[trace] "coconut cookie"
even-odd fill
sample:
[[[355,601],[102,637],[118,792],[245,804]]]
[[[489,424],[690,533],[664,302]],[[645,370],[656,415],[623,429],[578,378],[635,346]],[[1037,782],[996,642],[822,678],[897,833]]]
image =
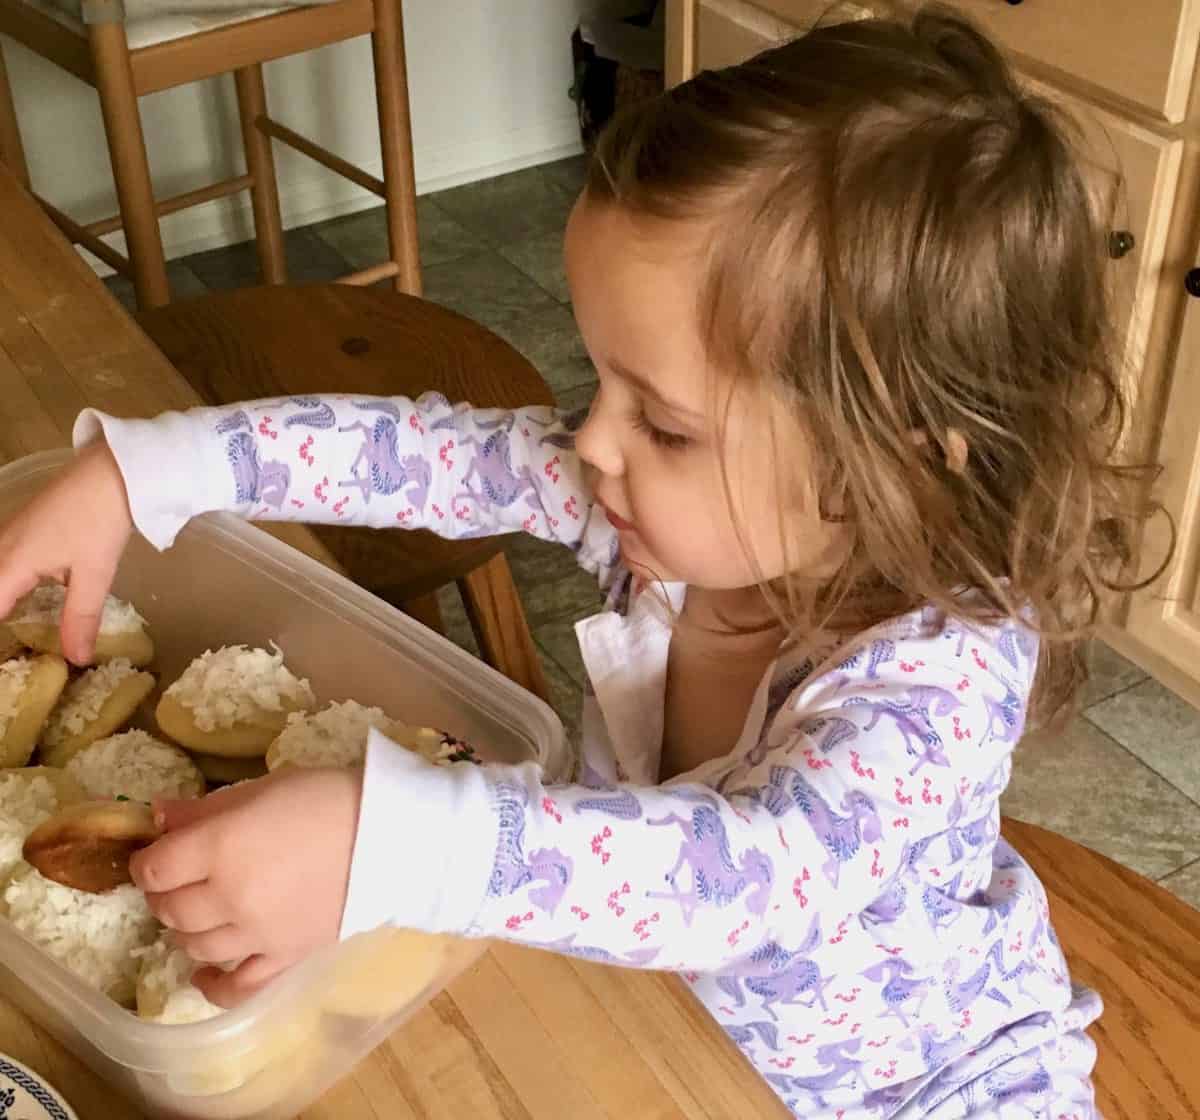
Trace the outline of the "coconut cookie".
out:
[[[122,797],[148,804],[156,797],[175,799],[201,797],[206,791],[205,779],[185,751],[140,730],[132,730],[96,741],[79,751],[66,765],[65,770],[78,781],[91,798],[106,799]]]
[[[33,650],[62,655],[60,625],[67,589],[58,583],[42,584],[17,604],[7,623],[9,629],[17,639]],[[153,660],[154,648],[146,628],[145,621],[132,605],[109,595],[105,599],[99,632],[95,643],[94,660],[100,663],[123,657],[137,667],[143,667]]]
[[[50,817],[62,806],[84,800],[85,795],[73,778],[61,771],[45,767],[29,767],[17,769],[0,770],[0,883],[22,863],[22,847],[28,833]]]
[[[44,723],[63,691],[68,679],[67,665],[60,656],[43,655],[35,657],[18,657],[0,664],[0,767],[19,767],[28,763]]]
[[[379,707],[367,707],[352,700],[333,702],[317,713],[295,713],[289,716],[286,727],[270,746],[266,755],[266,765],[271,771],[286,764],[301,767],[349,767],[363,762],[370,730],[374,728],[395,739],[411,731],[407,726],[393,720]]]
[[[163,931],[153,945],[136,953],[140,962],[136,988],[136,1005],[138,1017],[158,1023],[170,1025],[201,1022],[221,1014],[223,1009],[211,1003],[191,981],[197,966],[184,950],[175,945],[170,931]]]
[[[0,897],[0,909],[18,930],[90,986],[101,991],[124,1006],[132,1006],[139,963],[132,952],[153,942],[160,928],[141,891],[130,883],[99,895],[78,891],[46,879],[30,865],[23,865],[11,876]]]
[[[0,623],[0,663],[26,653],[26,646],[12,632],[5,623]]]
[[[431,728],[413,727],[391,719],[380,708],[364,706],[352,700],[332,703],[318,713],[299,713],[289,717],[288,725],[267,751],[267,767],[273,770],[283,765],[306,767],[346,767],[360,764],[364,760],[369,732],[373,727],[398,744],[435,762],[474,760],[473,748],[451,736]]]
[[[83,748],[98,740],[112,735],[128,722],[139,706],[153,690],[155,682],[153,675],[136,669],[127,658],[118,658],[86,671],[69,683],[43,729],[40,742],[40,756],[47,765],[63,767]]]
[[[209,651],[192,662],[182,676],[165,691],[155,714],[162,732],[185,747],[206,754],[230,758],[262,757],[273,740],[284,730],[289,714],[310,709],[316,701],[308,681],[297,677],[284,665],[282,652],[274,644],[271,651],[238,645]]]
[[[23,858],[47,879],[78,891],[97,894],[113,890],[132,881],[128,862],[133,853],[152,844],[161,835],[149,807],[138,801],[86,801],[64,807],[37,826],[27,837],[23,846]]]

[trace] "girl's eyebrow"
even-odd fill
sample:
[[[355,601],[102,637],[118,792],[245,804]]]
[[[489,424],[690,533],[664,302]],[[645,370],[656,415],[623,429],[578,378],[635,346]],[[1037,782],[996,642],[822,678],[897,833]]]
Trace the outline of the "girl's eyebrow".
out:
[[[609,358],[607,365],[614,373],[638,387],[641,391],[665,408],[700,422],[704,421],[704,413],[683,405],[664,396],[647,376],[627,367],[616,359]]]

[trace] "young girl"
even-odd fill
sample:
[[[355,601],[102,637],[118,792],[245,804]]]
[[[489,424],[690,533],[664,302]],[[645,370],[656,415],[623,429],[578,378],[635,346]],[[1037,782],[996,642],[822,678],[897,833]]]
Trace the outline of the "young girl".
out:
[[[199,962],[247,959],[235,972],[199,974],[212,998],[233,1004],[318,945],[384,924],[515,941],[610,964],[677,971],[798,1117],[1093,1117],[1094,993],[1072,989],[1038,880],[999,835],[999,802],[1027,717],[1060,707],[1075,686],[1073,649],[1125,547],[1110,453],[1122,414],[1116,380],[1106,359],[1103,242],[1087,189],[1052,110],[1022,93],[991,45],[948,15],[925,13],[910,23],[872,21],[825,27],[737,67],[699,77],[622,117],[605,135],[567,230],[566,257],[575,311],[600,381],[586,421],[542,409],[482,413],[431,395],[416,401],[338,396],[250,403],[134,421],[85,412],[77,426],[78,462],[13,521],[0,539],[0,613],[42,577],[69,583],[64,648],[86,661],[101,601],[132,525],[164,549],[189,518],[205,512],[434,530],[450,538],[521,530],[564,544],[610,589],[606,609],[577,628],[590,679],[580,784],[546,787],[535,765],[436,768],[375,734],[363,773],[291,771],[193,803],[159,806],[167,832],[134,866],[155,911]]]

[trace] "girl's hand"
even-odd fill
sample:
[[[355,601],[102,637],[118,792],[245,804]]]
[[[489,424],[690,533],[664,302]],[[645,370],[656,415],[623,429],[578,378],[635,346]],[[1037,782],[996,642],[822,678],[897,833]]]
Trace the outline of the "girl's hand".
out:
[[[197,800],[156,803],[155,809],[166,835],[130,859],[133,880],[145,893],[152,912],[175,933],[176,941],[194,960],[213,963],[242,961],[234,970],[201,969],[193,980],[211,1001],[226,1008],[242,1002],[280,972],[337,939],[346,896],[363,780],[360,771],[285,768],[259,780],[245,783]]]
[[[99,443],[86,449],[77,459],[0,529],[0,618],[8,616],[17,600],[47,578],[62,582],[68,589],[61,625],[63,654],[78,666],[90,663],[105,598],[133,526],[124,483],[116,461],[105,443]]]

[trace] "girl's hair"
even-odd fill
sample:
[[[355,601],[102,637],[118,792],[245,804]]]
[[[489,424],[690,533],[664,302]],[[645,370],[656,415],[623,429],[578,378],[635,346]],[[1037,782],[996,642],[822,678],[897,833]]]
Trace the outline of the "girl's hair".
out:
[[[849,547],[835,576],[814,587],[801,573],[764,585],[792,634],[816,626],[864,628],[929,602],[967,621],[1026,620],[1043,636],[1034,708],[1043,717],[1062,708],[1084,675],[1079,643],[1130,562],[1138,523],[1153,509],[1145,494],[1154,469],[1116,464],[1126,411],[1109,328],[1104,217],[1075,157],[1075,128],[1054,106],[1023,91],[996,49],[973,27],[943,8],[929,7],[905,21],[873,19],[823,26],[733,68],[705,73],[618,116],[602,136],[589,172],[587,198],[662,219],[706,221],[712,229],[699,311],[712,358],[800,423],[811,455],[802,457],[825,518],[844,522]],[[790,456],[775,455],[780,471],[798,471]],[[803,481],[781,476],[781,495]]]

